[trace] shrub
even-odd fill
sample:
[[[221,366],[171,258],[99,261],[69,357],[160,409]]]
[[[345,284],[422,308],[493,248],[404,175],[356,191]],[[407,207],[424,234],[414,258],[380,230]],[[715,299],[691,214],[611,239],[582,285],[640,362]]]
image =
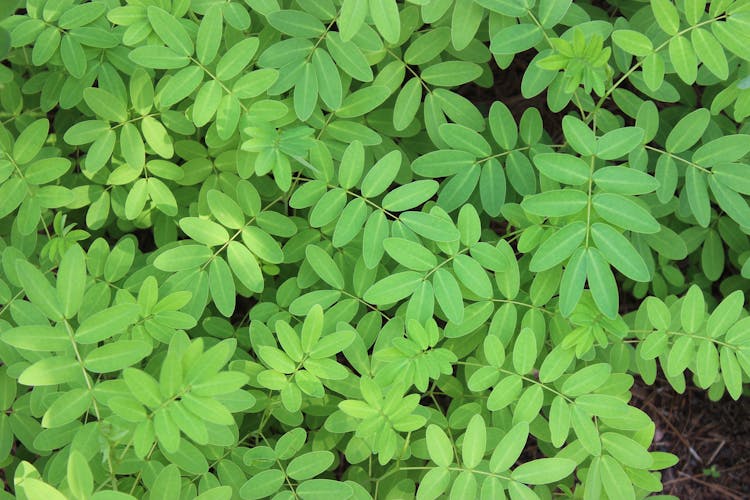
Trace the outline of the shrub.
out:
[[[438,498],[640,498],[662,489],[659,470],[675,464],[674,455],[648,451],[656,429],[648,415],[628,403],[635,375],[652,384],[659,368],[678,393],[693,382],[717,401],[725,392],[737,400],[750,373],[750,324],[744,297],[750,275],[750,166],[744,162],[750,150],[750,3],[743,0],[585,1],[543,0],[8,0],[0,8],[0,242],[2,273],[0,280],[0,458],[10,493],[29,499],[203,498],[207,499]],[[512,91],[484,106],[492,87],[501,83]]]

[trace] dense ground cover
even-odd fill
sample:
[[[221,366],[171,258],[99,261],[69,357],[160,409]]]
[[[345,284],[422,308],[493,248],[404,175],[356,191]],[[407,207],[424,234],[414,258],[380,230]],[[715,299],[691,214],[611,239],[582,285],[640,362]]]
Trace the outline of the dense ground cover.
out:
[[[0,5],[0,406],[0,462],[8,496],[23,498],[313,499],[334,498],[640,498],[695,482],[704,494],[743,495],[742,485],[712,486],[712,476],[739,477],[744,463],[730,465],[726,453],[746,449],[739,402],[750,376],[750,321],[745,300],[750,276],[750,134],[750,2],[729,0],[573,1],[567,0],[13,0]],[[720,426],[684,436],[697,408],[723,416]],[[669,418],[677,401],[685,401],[686,420]]]

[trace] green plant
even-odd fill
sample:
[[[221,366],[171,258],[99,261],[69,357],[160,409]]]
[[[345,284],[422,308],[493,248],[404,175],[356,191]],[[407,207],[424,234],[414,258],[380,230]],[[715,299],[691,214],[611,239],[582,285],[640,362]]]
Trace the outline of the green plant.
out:
[[[720,472],[717,468],[715,464],[703,469],[703,474],[708,477],[714,478],[718,478],[722,476]]]
[[[652,384],[659,366],[677,392],[691,379],[714,399],[740,397],[750,372],[750,319],[744,306],[750,271],[750,174],[747,118],[750,114],[750,1],[660,0],[643,1],[491,0],[10,0],[0,5],[0,361],[0,458],[10,493],[22,498],[303,498],[546,498],[637,499],[662,489],[659,470],[676,462],[671,454],[647,451],[656,430],[647,414],[628,404],[635,375]],[[465,83],[488,89],[517,59],[532,57],[520,83],[524,110],[518,123],[507,104],[496,100],[486,110],[456,90]],[[559,132],[540,111],[563,117]]]

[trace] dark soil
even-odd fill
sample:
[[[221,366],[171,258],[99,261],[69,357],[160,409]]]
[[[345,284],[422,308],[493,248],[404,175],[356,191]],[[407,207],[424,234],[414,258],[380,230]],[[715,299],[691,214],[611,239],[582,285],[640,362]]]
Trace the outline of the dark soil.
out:
[[[562,138],[562,117],[566,114],[567,110],[557,113],[551,112],[547,106],[546,91],[530,99],[524,98],[521,93],[521,83],[523,75],[536,53],[533,49],[516,55],[511,65],[503,70],[498,67],[494,59],[490,60],[489,64],[494,77],[494,85],[489,88],[484,88],[472,83],[461,86],[458,90],[459,94],[472,101],[480,111],[487,112],[494,101],[502,101],[510,110],[517,123],[519,122],[525,110],[530,107],[535,107],[541,114],[546,131],[555,142],[559,142]]]
[[[677,394],[665,380],[658,378],[653,386],[647,386],[639,378],[634,386],[632,404],[646,412],[656,424],[656,434],[651,450],[669,452],[679,456],[679,463],[663,472],[664,494],[670,494],[684,499],[709,500],[750,498],[750,399],[744,397],[734,402],[727,394],[718,402],[709,401],[705,390],[689,385],[684,394]]]

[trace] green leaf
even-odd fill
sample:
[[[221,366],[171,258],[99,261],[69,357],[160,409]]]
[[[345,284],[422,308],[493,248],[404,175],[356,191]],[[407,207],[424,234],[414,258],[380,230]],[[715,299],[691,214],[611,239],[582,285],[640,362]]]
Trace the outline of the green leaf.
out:
[[[120,370],[133,365],[137,363],[151,353],[152,349],[151,345],[146,342],[139,340],[120,340],[113,343],[107,344],[97,348],[87,355],[83,363],[86,369],[95,373],[107,373]]]
[[[60,54],[65,68],[73,78],[80,79],[85,75],[87,68],[87,57],[81,44],[69,34],[62,37],[60,48]]]
[[[170,493],[180,489],[180,473],[178,467],[174,464],[169,464],[159,472],[150,488],[150,498],[161,499],[166,499],[169,497]]]
[[[475,155],[467,151],[446,149],[433,151],[419,157],[412,162],[411,167],[414,172],[421,176],[433,178],[446,177],[459,173],[468,169],[475,164]]]
[[[401,238],[388,238],[383,241],[383,246],[386,252],[396,261],[407,268],[416,271],[428,271],[437,266],[437,259],[434,253],[418,243]]]
[[[161,8],[154,6],[147,7],[147,15],[152,28],[165,44],[177,52],[187,56],[193,55],[193,42],[185,29],[176,18]]]
[[[491,11],[511,17],[519,17],[526,14],[527,7],[528,3],[511,0],[475,0],[475,2]]]
[[[590,171],[589,165],[581,159],[572,155],[557,153],[544,153],[534,156],[533,161],[540,172],[551,179],[564,184],[577,185],[589,181]]]
[[[647,282],[650,280],[650,274],[646,265],[643,259],[633,246],[628,239],[609,225],[600,223],[594,223],[591,228],[591,234],[594,242],[603,255],[610,264],[621,272],[626,276],[636,281]]]
[[[259,265],[254,255],[248,250],[246,246],[234,241],[230,241],[227,248],[227,257],[229,265],[235,275],[240,282],[251,291],[259,293],[264,289],[264,279]]]
[[[350,201],[341,213],[335,227],[332,242],[335,247],[340,248],[346,245],[354,239],[361,231],[370,213],[369,209],[364,199],[358,198]]]
[[[613,160],[624,156],[642,144],[643,139],[645,135],[643,129],[636,127],[623,127],[607,133],[597,140],[597,147],[596,154],[599,158],[607,160]]]
[[[344,279],[343,275],[333,259],[321,247],[314,245],[308,245],[305,250],[307,259],[314,271],[320,278],[335,289],[342,289],[344,286]]]
[[[208,191],[206,199],[212,215],[218,222],[227,227],[233,229],[241,229],[245,224],[245,219],[241,207],[232,198],[216,189]]]
[[[215,80],[211,80],[204,83],[198,92],[195,99],[195,103],[193,108],[192,119],[196,126],[202,127],[209,123],[215,114],[220,104],[223,93],[220,83]]]
[[[571,115],[567,115],[563,117],[562,123],[563,131],[565,138],[574,150],[583,155],[588,156],[596,154],[597,145],[596,138],[593,130],[581,120]]]
[[[125,123],[122,127],[120,134],[120,148],[123,156],[128,165],[137,169],[142,168],[145,164],[145,147],[140,133],[135,125],[131,123]]]
[[[457,86],[471,82],[480,76],[482,72],[482,67],[474,63],[462,61],[447,61],[431,65],[424,69],[421,74],[422,80],[431,85],[442,87],[450,87]],[[389,1],[387,0],[376,0],[379,1]]]
[[[569,224],[557,231],[540,245],[529,264],[529,270],[533,272],[541,272],[551,268],[561,263],[571,256],[584,240],[586,233],[586,224],[581,221],[577,221]]]
[[[528,373],[533,369],[537,354],[537,347],[536,338],[534,332],[531,328],[523,328],[517,337],[514,346],[512,360],[514,370],[520,375],[524,375]]]
[[[371,198],[379,195],[387,189],[396,177],[400,168],[402,156],[400,151],[394,150],[385,155],[372,166],[367,173],[361,183],[361,191],[363,196],[367,198]]]
[[[714,310],[709,317],[706,324],[706,332],[710,338],[720,338],[740,318],[745,300],[744,293],[740,290],[736,290],[723,299],[719,305]]]
[[[334,221],[339,217],[347,203],[347,194],[343,189],[337,188],[325,193],[318,201],[310,213],[310,225],[315,228],[322,227]]]
[[[687,150],[697,142],[703,135],[710,122],[711,116],[709,110],[703,108],[699,108],[685,115],[671,130],[666,140],[665,145],[667,151],[677,154]]]
[[[427,450],[432,461],[442,467],[449,467],[453,462],[453,448],[449,439],[445,433],[437,425],[431,424],[427,426],[426,435]]]
[[[449,146],[458,150],[467,151],[479,157],[486,157],[491,155],[492,151],[489,144],[480,134],[468,127],[462,125],[451,123],[440,124],[439,133],[441,137]]]
[[[500,473],[508,469],[517,461],[526,445],[529,434],[529,424],[526,422],[519,422],[512,427],[503,437],[498,444],[492,454],[490,461],[490,470],[494,473]]]
[[[76,450],[72,450],[68,458],[67,467],[67,480],[68,486],[73,494],[78,498],[88,498],[92,495],[94,487],[94,481],[91,469],[87,460],[82,453]]]
[[[735,134],[731,135],[725,135],[709,141],[699,147],[693,154],[692,161],[698,164],[708,166],[714,166],[713,174],[718,174],[717,169],[726,165],[733,165],[725,162],[731,162],[739,160],[750,152],[750,142],[748,142],[748,136],[744,134]],[[733,186],[732,182],[726,185]],[[739,192],[745,192],[738,189]]]
[[[46,64],[53,55],[57,52],[60,42],[61,36],[60,31],[54,27],[50,26],[42,32],[36,40],[31,55],[31,61],[36,66],[40,66]]]
[[[617,194],[607,193],[597,193],[592,200],[592,204],[597,213],[605,220],[622,228],[628,230],[641,233],[650,234],[658,233],[661,228],[660,224],[656,220],[649,211],[643,208],[630,197]]]
[[[71,318],[77,314],[83,302],[86,285],[86,261],[85,254],[79,245],[72,245],[69,250],[65,253],[58,267],[57,276],[57,297],[62,308],[63,314],[66,318]]]
[[[80,388],[78,389],[73,389],[63,394],[52,403],[45,413],[42,420],[42,426],[48,428],[55,428],[63,426],[77,419],[88,410],[92,402],[92,397],[91,392],[87,389]]]
[[[311,14],[300,10],[276,10],[275,12],[271,12],[267,17],[269,24],[279,31],[285,34],[296,37],[309,38],[317,37],[325,33],[325,28],[323,24]]]
[[[86,103],[97,116],[110,121],[119,122],[125,122],[128,117],[125,104],[115,96],[103,89],[99,88],[88,88],[83,91],[83,96]]]
[[[485,163],[482,169],[479,182],[480,188],[480,198],[484,211],[489,215],[496,218],[500,213],[505,202],[506,194],[506,183],[505,174],[501,164],[493,158]]]
[[[712,176],[708,178],[711,191],[719,205],[732,219],[744,225],[744,221],[750,219],[750,209],[744,197],[735,191],[733,186],[729,187],[718,181]]]
[[[470,469],[476,468],[481,461],[485,453],[486,447],[486,428],[484,420],[481,415],[474,415],[467,426],[466,432],[463,437],[462,449],[461,454],[464,466]]]
[[[37,120],[26,126],[16,140],[13,149],[13,158],[17,164],[22,165],[27,163],[34,159],[40,151],[47,139],[49,130],[49,121],[45,118]]]
[[[522,380],[519,375],[509,375],[501,380],[494,388],[490,394],[487,401],[487,408],[491,411],[499,411],[507,406],[517,399],[522,390],[523,386]]]
[[[569,397],[575,397],[592,392],[604,384],[612,371],[611,365],[605,363],[599,363],[590,365],[579,370],[565,380],[562,386],[561,391]]]
[[[601,483],[608,497],[626,500],[634,500],[636,497],[633,489],[632,482],[619,463],[613,458],[607,455],[604,455],[599,458],[600,462],[599,470]],[[655,2],[651,4],[653,6],[658,2]],[[666,3],[670,0],[664,0]]]
[[[286,474],[294,480],[303,480],[312,478],[322,473],[332,465],[334,460],[334,455],[329,451],[312,451],[296,457],[287,465]]]
[[[646,303],[647,309],[646,309],[649,320],[654,327],[661,330],[667,330],[671,323],[671,314],[669,309],[663,301],[655,297],[649,297]]]
[[[694,51],[698,58],[708,70],[721,80],[727,79],[729,75],[729,66],[723,48],[716,38],[707,30],[700,28],[691,31],[691,40]]]
[[[729,346],[722,346],[720,350],[720,363],[722,375],[727,391],[735,401],[742,395],[742,373],[735,353]]]
[[[225,260],[221,257],[216,257],[210,262],[208,278],[210,294],[217,308],[221,314],[227,317],[231,316],[235,308],[236,290],[231,270]]]
[[[75,334],[75,341],[81,344],[91,344],[99,342],[123,332],[138,320],[140,313],[140,307],[135,304],[119,304],[94,313],[81,322]]]
[[[433,275],[433,285],[435,297],[438,303],[445,314],[449,321],[458,324],[462,323],[464,318],[464,307],[462,295],[457,281],[451,273],[444,269],[438,268]]]
[[[421,480],[417,491],[416,500],[433,500],[439,498],[443,492],[447,489],[451,482],[451,472],[446,468],[435,468],[428,471]]]
[[[568,316],[572,313],[580,298],[586,281],[587,267],[587,253],[584,248],[580,248],[574,251],[568,262],[563,273],[560,284],[560,310],[564,317]]]
[[[571,405],[571,421],[572,427],[576,436],[585,450],[591,455],[598,456],[601,454],[601,442],[598,430],[595,424],[592,422],[591,415],[576,405]]]
[[[587,266],[586,264],[587,281],[595,302],[600,310],[607,316],[611,318],[615,318],[618,310],[619,301],[617,285],[608,264],[600,251],[594,248],[589,248],[587,254]]]
[[[151,117],[147,116],[141,120],[141,129],[146,142],[160,157],[167,159],[171,158],[174,154],[174,149],[172,139],[165,127],[157,120]]]
[[[17,274],[26,295],[33,304],[40,308],[43,313],[52,320],[60,320],[63,316],[63,310],[57,294],[55,290],[41,271],[26,261],[18,260],[15,264]]]
[[[548,29],[553,27],[560,22],[568,11],[573,0],[540,0],[539,7],[539,20],[543,27]]]
[[[659,181],[647,173],[632,168],[611,166],[598,169],[594,172],[593,179],[597,186],[604,191],[609,192],[626,195],[635,195],[646,194],[655,191],[660,185]]]
[[[338,175],[339,185],[345,189],[350,189],[355,186],[360,179],[364,169],[364,147],[360,141],[356,140],[348,145],[342,157]]]
[[[340,69],[352,77],[363,82],[369,82],[373,80],[373,73],[365,57],[355,43],[351,41],[345,41],[335,32],[329,32],[326,38],[326,44],[330,54]]]
[[[200,67],[194,66],[189,66],[182,69],[170,76],[166,83],[161,89],[158,95],[163,106],[169,107],[174,105],[191,95],[203,81],[204,77],[204,72]]]
[[[398,187],[388,192],[384,197],[382,201],[383,208],[390,211],[397,212],[413,209],[420,206],[435,195],[439,187],[438,181],[430,180],[416,180]]]
[[[515,468],[511,474],[511,478],[522,483],[529,484],[544,484],[553,483],[561,480],[568,476],[575,470],[576,462],[572,460],[563,458],[543,458],[527,462]]]
[[[51,500],[62,500],[68,498],[55,488],[39,479],[32,477],[26,477],[18,484],[18,488],[22,491],[25,497],[30,498],[43,498]]]
[[[653,462],[653,458],[645,448],[636,441],[618,433],[610,432],[606,432],[601,435],[603,449],[622,464],[637,469],[647,469],[651,467]]]
[[[653,45],[650,39],[640,32],[632,30],[616,30],[611,35],[613,42],[627,53],[638,56],[646,56],[653,52]]]
[[[378,305],[391,304],[399,301],[411,295],[423,279],[423,275],[415,271],[404,271],[389,275],[372,285],[363,295],[363,299],[369,303]]]
[[[368,3],[355,0],[344,0],[342,6],[337,23],[342,39],[348,41],[359,31],[368,13]]]
[[[129,57],[132,62],[143,67],[155,69],[178,69],[187,66],[190,60],[189,57],[167,47],[155,45],[144,45],[134,49],[129,53]]]
[[[153,263],[154,267],[163,271],[174,272],[196,268],[206,263],[214,253],[208,247],[201,245],[195,245],[189,244],[172,248],[161,253],[157,256]]]
[[[676,35],[680,26],[679,15],[677,9],[671,0],[651,0],[651,8],[658,25],[663,31],[669,35]]]
[[[209,220],[196,217],[186,217],[179,220],[179,225],[183,232],[192,239],[208,246],[217,246],[222,245],[228,242],[230,237],[228,233],[224,227],[216,223]]]
[[[486,272],[476,260],[466,255],[455,255],[453,262],[453,269],[456,275],[466,288],[480,297],[490,299],[493,295],[493,291],[492,284]]]
[[[399,12],[397,4],[390,0],[368,0],[370,15],[375,24],[375,26],[385,41],[391,44],[395,44],[399,41],[401,23],[399,17]]]
[[[421,236],[436,242],[448,242],[460,239],[460,234],[452,222],[443,218],[437,216],[430,213],[410,211],[401,213],[399,219],[410,229]]]
[[[47,357],[36,362],[26,368],[18,377],[18,383],[31,386],[46,386],[63,384],[81,378],[81,367],[75,359],[64,356]]]
[[[413,77],[408,80],[403,86],[399,92],[394,105],[393,116],[393,126],[398,131],[403,131],[412,123],[420,106],[422,97],[422,84],[419,78]]]
[[[670,59],[675,70],[682,81],[690,85],[694,83],[697,77],[697,70],[698,60],[692,45],[686,37],[682,36],[678,36],[671,39],[669,45],[669,51]]]
[[[353,494],[353,489],[351,485],[346,482],[342,482],[329,479],[313,479],[302,482],[296,489],[296,492],[302,500],[324,500],[332,498],[349,499]]]
[[[489,119],[490,130],[494,139],[500,146],[506,150],[510,150],[514,148],[517,142],[518,136],[518,129],[514,119],[508,107],[500,101],[495,101],[490,108]]]
[[[549,421],[550,431],[552,443],[555,447],[560,447],[564,443],[568,436],[570,428],[570,408],[562,396],[555,396],[550,408]]]
[[[310,118],[315,109],[318,98],[318,80],[314,66],[310,63],[305,63],[302,72],[302,76],[295,86],[294,97],[294,104],[295,112],[300,120],[305,121]]]
[[[530,23],[523,23],[521,24],[516,24],[503,28],[496,33],[491,39],[490,49],[493,54],[502,55],[507,55],[516,54],[527,50],[535,46],[543,40],[543,33],[541,29],[535,25]]]
[[[374,269],[380,261],[384,252],[383,244],[383,240],[388,237],[390,229],[384,214],[382,211],[374,211],[369,217],[364,227],[362,249],[362,253],[365,264],[368,269]]]
[[[31,351],[47,352],[58,351],[65,351],[71,344],[67,332],[60,326],[53,327],[42,325],[26,325],[9,329],[4,331],[0,334],[0,338],[5,343],[16,348]]]
[[[215,59],[221,44],[223,27],[222,10],[219,5],[213,5],[207,9],[198,26],[195,48],[198,59],[203,65],[208,65]]]
[[[565,189],[563,190],[554,190],[546,191],[542,193],[525,197],[521,203],[521,207],[530,214],[542,216],[552,216],[557,217],[575,214],[584,208],[588,203],[588,196],[582,191],[574,189]]]
[[[87,144],[93,142],[104,133],[108,130],[110,130],[110,126],[107,122],[99,120],[86,120],[75,124],[66,131],[63,137],[66,142],[71,145],[78,145]]]
[[[695,333],[702,325],[705,319],[705,301],[702,290],[696,285],[692,285],[688,290],[684,297],[680,311],[680,316],[681,324],[687,333]]]

